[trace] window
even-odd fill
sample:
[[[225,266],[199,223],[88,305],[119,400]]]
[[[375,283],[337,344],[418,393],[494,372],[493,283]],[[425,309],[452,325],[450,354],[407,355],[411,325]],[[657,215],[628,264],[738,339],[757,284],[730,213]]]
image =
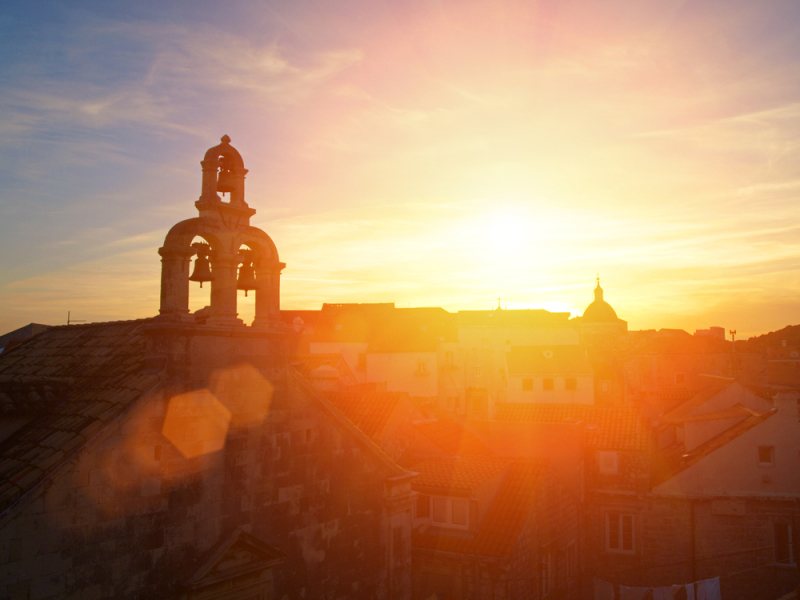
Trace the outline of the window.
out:
[[[366,353],[358,353],[358,359],[357,366],[360,370],[366,368],[367,359],[366,357]]]
[[[420,494],[417,499],[416,506],[416,518],[430,518],[430,496],[426,495]]]
[[[482,377],[482,367],[475,367],[474,372],[474,376],[477,377]]]
[[[551,551],[542,550],[542,553],[540,557],[540,572],[541,590],[542,596],[548,595],[554,588],[554,575],[553,571],[555,562]]]
[[[578,567],[577,545],[573,542],[566,548],[566,558],[567,578],[575,578],[578,574]]]
[[[793,551],[792,527],[788,524],[784,524],[774,523],[775,558],[776,562],[790,565],[795,564],[795,557]]]
[[[420,373],[426,373],[427,371],[426,363],[423,359],[419,359],[418,361],[418,365],[417,372]]]
[[[506,339],[505,342],[506,345],[509,346],[511,345],[511,341],[510,339]]]
[[[396,565],[401,565],[404,561],[405,555],[404,551],[405,547],[403,535],[403,529],[400,525],[393,528],[393,542],[392,546],[394,563]]]
[[[609,390],[609,381],[604,380],[600,382],[600,387],[602,392],[608,392]]]
[[[434,496],[429,498],[431,498],[432,512],[431,516],[433,523],[443,526],[464,529],[468,528],[469,520],[469,503],[468,499]],[[419,513],[419,505],[417,511],[418,518],[422,518]]]
[[[635,550],[634,535],[634,516],[629,514],[609,513],[606,516],[606,550],[610,552],[620,552],[633,553]]]
[[[758,446],[758,462],[759,466],[774,466],[774,446]]]
[[[577,388],[577,380],[574,378],[566,378],[565,381],[565,389],[568,391],[575,391]]]
[[[447,499],[442,497],[432,497],[433,505],[433,514],[432,518],[434,522],[439,523],[448,523],[447,514]]]
[[[554,380],[551,378],[544,378],[543,381],[543,390],[546,391],[553,391],[554,387]]]
[[[446,352],[445,353],[445,365],[448,366],[453,366],[455,362],[454,359],[454,352],[452,351],[448,351]]]
[[[489,344],[489,338],[482,338],[482,343],[484,346],[488,346]]]
[[[342,328],[342,324],[338,323],[336,324],[335,324],[334,328],[336,331],[340,331]]]
[[[601,474],[618,474],[618,456],[616,452],[610,451],[598,451],[598,469]]]
[[[522,381],[522,390],[525,391],[533,391],[533,379],[531,378],[523,378]]]
[[[676,372],[674,378],[675,376],[675,384],[680,384],[685,382],[686,380],[686,373],[680,372]]]
[[[451,518],[452,524],[466,527],[468,520],[468,504],[467,500],[461,499],[452,499],[452,513]]]

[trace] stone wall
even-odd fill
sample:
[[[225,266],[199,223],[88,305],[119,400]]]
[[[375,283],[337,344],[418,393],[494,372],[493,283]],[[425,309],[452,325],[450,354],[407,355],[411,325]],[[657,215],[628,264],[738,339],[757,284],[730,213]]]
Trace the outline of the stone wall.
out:
[[[110,598],[169,597],[192,575],[210,549],[238,526],[288,554],[275,573],[275,598],[408,598],[410,550],[410,515],[403,511],[388,519],[386,509],[386,476],[358,443],[339,429],[283,377],[264,378],[252,366],[219,375],[214,396],[232,415],[220,442],[220,429],[205,431],[202,423],[217,414],[210,399],[192,405],[193,411],[177,429],[184,436],[200,435],[202,451],[187,458],[175,447],[187,441],[167,437],[161,432],[175,398],[186,397],[185,391],[175,388],[143,399],[120,421],[103,432],[45,485],[8,512],[0,523],[0,598]],[[388,586],[390,573],[397,565],[393,586]],[[267,400],[265,412],[252,408]]]
[[[540,567],[541,560],[549,554],[551,563],[551,593],[554,598],[573,599],[578,597],[580,584],[578,574],[578,538],[579,516],[577,502],[554,473],[549,469],[512,555],[508,597],[517,600],[536,600],[543,597]],[[569,547],[574,546],[574,566],[569,565]]]
[[[652,495],[594,494],[586,506],[586,573],[617,584],[654,587],[686,583],[721,576],[722,597],[727,600],[769,599],[778,597],[798,584],[797,572],[793,566],[775,564],[773,523],[791,524],[793,510],[800,516],[797,500],[787,498],[737,498],[725,497],[696,499],[672,498]],[[606,551],[606,528],[605,515],[610,512],[634,515],[636,549],[632,554]]]

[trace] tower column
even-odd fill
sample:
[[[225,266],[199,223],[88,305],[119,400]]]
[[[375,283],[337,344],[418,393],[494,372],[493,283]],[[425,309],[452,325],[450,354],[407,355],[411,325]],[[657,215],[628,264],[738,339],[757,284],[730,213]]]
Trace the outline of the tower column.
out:
[[[255,267],[256,279],[258,287],[256,291],[254,327],[267,328],[275,325],[280,319],[280,276],[285,264],[279,262]]]
[[[195,251],[188,249],[170,249],[163,247],[158,250],[162,258],[160,309],[160,315],[185,315],[189,313],[189,262]]]
[[[201,160],[202,174],[202,184],[200,201],[207,202],[212,202],[219,201],[217,194],[217,177],[219,164],[217,160]]]
[[[238,258],[222,256],[211,259],[211,265],[214,278],[211,283],[211,315],[208,321],[210,325],[228,326],[242,324],[241,320],[237,318],[237,271],[239,262]]]

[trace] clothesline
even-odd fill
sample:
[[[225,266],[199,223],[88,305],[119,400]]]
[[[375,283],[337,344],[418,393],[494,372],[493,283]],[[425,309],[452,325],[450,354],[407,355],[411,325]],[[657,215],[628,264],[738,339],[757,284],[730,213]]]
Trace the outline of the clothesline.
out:
[[[721,578],[717,577],[692,583],[655,588],[649,587],[637,587],[619,586],[619,597],[615,592],[614,585],[609,582],[593,577],[594,600],[721,600],[720,583]]]

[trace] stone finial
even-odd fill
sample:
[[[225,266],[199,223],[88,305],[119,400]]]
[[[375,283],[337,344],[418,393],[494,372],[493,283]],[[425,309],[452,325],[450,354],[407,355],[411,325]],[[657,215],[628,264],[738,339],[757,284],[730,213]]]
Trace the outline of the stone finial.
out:
[[[228,144],[231,142],[231,138],[227,135],[223,135],[220,139],[220,141],[224,144]]]

